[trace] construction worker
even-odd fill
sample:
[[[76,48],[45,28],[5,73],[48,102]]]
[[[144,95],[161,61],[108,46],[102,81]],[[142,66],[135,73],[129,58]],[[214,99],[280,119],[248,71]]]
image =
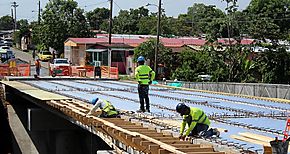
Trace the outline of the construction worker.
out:
[[[87,113],[87,116],[92,115],[94,115],[97,109],[100,109],[101,111],[101,113],[97,113],[97,117],[98,116],[106,118],[114,118],[119,117],[119,113],[112,104],[108,101],[97,98],[95,98],[91,101],[91,105],[92,104],[94,105],[92,109]]]
[[[40,75],[40,71],[41,65],[39,58],[37,58],[37,60],[35,62],[36,75],[39,76]]]
[[[139,56],[137,60],[138,66],[135,70],[135,75],[136,79],[138,82],[138,90],[140,105],[140,109],[136,111],[139,112],[145,112],[144,104],[144,100],[145,98],[146,106],[146,112],[150,112],[149,98],[148,94],[149,90],[149,84],[151,84],[155,77],[155,73],[149,66],[145,65],[145,59],[143,56]]]
[[[183,103],[179,103],[176,107],[176,111],[182,116],[183,116],[183,121],[181,125],[179,139],[184,140],[186,136],[195,136],[208,138],[214,136],[212,135],[216,135],[218,138],[220,133],[216,130],[218,129],[212,129],[212,128],[208,130],[210,123],[210,122],[208,118],[204,112],[201,109],[187,106]],[[184,135],[184,132],[186,124],[188,124],[188,128]]]

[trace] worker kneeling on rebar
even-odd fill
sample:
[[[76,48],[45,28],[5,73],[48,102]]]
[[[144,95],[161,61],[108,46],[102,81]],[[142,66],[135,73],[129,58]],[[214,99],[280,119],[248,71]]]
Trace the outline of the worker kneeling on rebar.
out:
[[[108,101],[97,98],[95,98],[91,101],[91,105],[92,104],[94,105],[92,109],[88,112],[87,116],[93,115],[105,118],[113,118],[120,117],[119,113],[112,104]],[[101,109],[99,110],[97,112],[97,109]]]
[[[212,129],[212,128],[208,130],[210,123],[209,119],[208,118],[204,112],[201,109],[187,106],[183,103],[179,103],[176,107],[176,111],[183,117],[183,121],[181,125],[179,139],[184,140],[187,136],[202,137],[208,138],[213,136],[214,135],[218,137],[219,137],[220,133],[217,129]],[[188,128],[184,135],[184,132],[186,124],[188,124]]]

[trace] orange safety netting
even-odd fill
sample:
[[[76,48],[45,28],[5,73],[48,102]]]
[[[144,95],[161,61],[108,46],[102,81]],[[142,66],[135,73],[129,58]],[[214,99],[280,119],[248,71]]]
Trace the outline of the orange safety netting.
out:
[[[0,75],[1,77],[6,76],[30,76],[30,64],[20,64],[14,65],[4,64],[0,64]]]
[[[70,76],[74,76],[87,77],[94,77],[95,73],[94,74],[95,69],[94,66],[70,66]],[[103,78],[107,78],[118,79],[119,75],[118,69],[117,67],[101,66],[101,77]]]

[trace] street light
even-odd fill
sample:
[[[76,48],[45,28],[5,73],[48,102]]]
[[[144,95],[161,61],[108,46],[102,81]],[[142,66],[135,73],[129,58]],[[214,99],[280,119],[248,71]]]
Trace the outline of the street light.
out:
[[[157,29],[157,36],[156,47],[155,54],[154,58],[155,56],[154,63],[154,70],[156,73],[157,74],[158,74],[157,69],[157,55],[159,51],[159,47],[160,35],[160,26],[161,10],[161,4],[162,6],[161,0],[159,0],[159,5],[157,6],[158,5],[148,3],[146,6],[152,5],[158,7],[158,14]]]

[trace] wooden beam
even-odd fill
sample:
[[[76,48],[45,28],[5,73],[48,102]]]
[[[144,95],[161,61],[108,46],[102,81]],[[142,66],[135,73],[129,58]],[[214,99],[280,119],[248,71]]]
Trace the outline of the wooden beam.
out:
[[[186,141],[174,140],[165,140],[161,142],[163,142],[169,144],[191,144],[190,141]]]
[[[192,148],[179,148],[178,150],[185,152],[214,152],[214,149],[212,148],[205,148],[196,147]]]
[[[196,144],[198,145],[192,144],[169,144],[172,146],[176,147],[176,149],[181,148],[187,148],[196,147],[200,147],[200,145]]]
[[[270,143],[268,142],[260,141],[248,138],[240,136],[234,135],[229,136],[234,139],[235,139],[248,142],[261,145],[270,146]]]
[[[177,148],[175,147],[174,147],[168,144],[166,144],[157,140],[142,134],[135,132],[131,132],[115,125],[115,124],[109,122],[99,118],[95,117],[93,118],[102,122],[106,125],[119,130],[125,133],[130,134],[134,136],[140,135],[139,136],[142,138],[152,142],[156,144],[160,145],[160,147],[166,149],[171,152],[179,154],[185,154],[185,153],[175,149]]]
[[[150,144],[149,147],[149,151],[151,151],[151,153],[156,154],[157,154],[160,148],[160,146],[155,144]]]
[[[225,152],[187,152],[187,154],[225,154]]]
[[[170,154],[171,152],[165,149],[159,149],[158,154]]]
[[[256,134],[247,132],[243,133],[239,133],[239,135],[245,137],[261,141],[265,142],[269,142],[275,139],[267,136],[265,136]]]

